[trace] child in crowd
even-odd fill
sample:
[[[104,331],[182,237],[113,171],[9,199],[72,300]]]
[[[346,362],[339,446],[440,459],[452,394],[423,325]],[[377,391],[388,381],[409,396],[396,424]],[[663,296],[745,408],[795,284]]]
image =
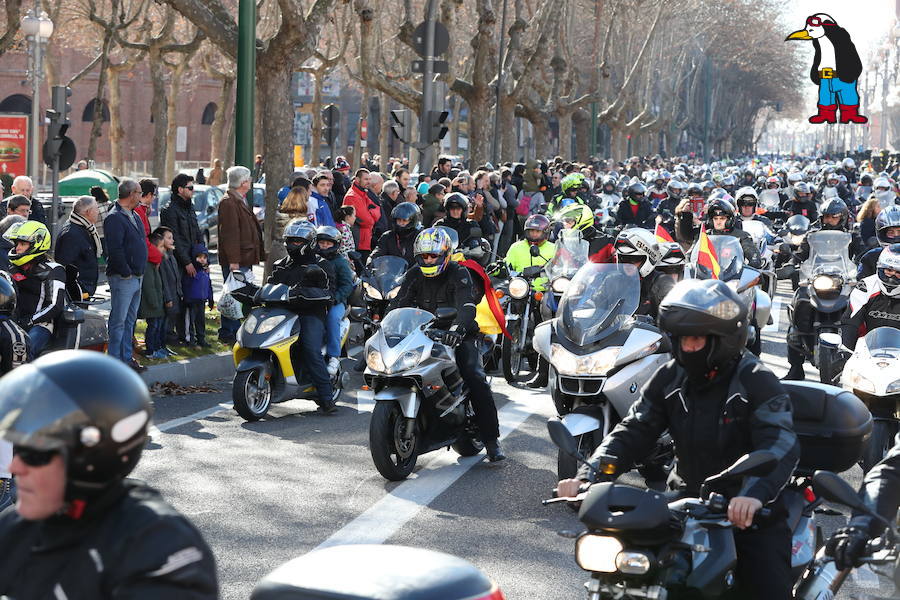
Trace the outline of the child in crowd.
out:
[[[191,344],[201,347],[209,347],[205,339],[205,304],[211,309],[214,307],[212,287],[208,263],[208,250],[204,244],[195,244],[192,249],[193,263],[197,273],[193,278],[185,272],[182,278],[183,299],[187,309],[186,334]]]
[[[162,340],[162,348],[168,356],[174,356],[176,353],[165,346],[167,332],[174,327],[180,313],[180,307],[182,300],[181,270],[174,255],[175,242],[172,230],[167,227],[161,226],[151,233],[151,244],[156,236],[161,239],[162,260],[160,267],[160,273],[163,285],[163,294],[165,318]]]
[[[151,234],[148,241],[158,249],[159,253],[148,254],[148,258],[144,273],[141,290],[141,298],[138,316],[146,320],[145,343],[145,355],[150,358],[159,359],[169,356],[164,350],[165,344],[165,312],[163,290],[163,284],[160,269],[163,242],[161,236]]]
[[[336,226],[341,236],[338,252],[350,261],[350,264],[355,273],[362,273],[362,266],[359,255],[356,251],[356,245],[353,232],[353,226],[356,220],[355,208],[352,206],[345,205],[340,207],[338,215],[340,219]]]

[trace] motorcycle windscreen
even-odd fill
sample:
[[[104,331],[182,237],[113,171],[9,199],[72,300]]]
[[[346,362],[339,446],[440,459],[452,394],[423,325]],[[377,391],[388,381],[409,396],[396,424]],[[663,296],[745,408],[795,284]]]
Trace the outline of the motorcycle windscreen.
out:
[[[389,347],[394,347],[421,327],[433,321],[435,318],[433,314],[427,311],[415,308],[405,307],[392,310],[385,317],[381,324],[381,332]]]
[[[259,294],[258,300],[262,302],[287,301],[290,289],[288,285],[279,283],[277,284],[267,284],[263,286]]]
[[[845,281],[855,277],[856,267],[850,259],[848,249],[851,243],[852,237],[850,232],[826,230],[811,232],[807,237],[810,250],[809,258],[801,266],[800,271],[801,281],[812,280],[815,276],[824,274],[841,276]]]
[[[766,226],[761,221],[745,221],[741,223],[741,228],[752,237],[756,246],[762,250],[765,246],[766,230]]]
[[[559,238],[556,243],[556,252],[554,256],[545,268],[548,279],[553,280],[559,277],[573,278],[579,268],[588,262],[589,243],[583,239],[579,230],[563,229],[560,233]]]
[[[867,333],[864,338],[865,345],[869,352],[873,357],[881,351],[885,354],[889,354],[895,358],[900,358],[900,329],[889,327],[879,327]]]
[[[767,189],[759,193],[759,203],[767,212],[780,210],[780,198],[778,190],[773,190]]]
[[[709,235],[708,239],[715,252],[720,269],[718,279],[723,281],[738,280],[743,270],[744,264],[744,255],[739,239],[730,235]],[[697,279],[712,279],[712,272],[706,267],[699,264],[698,259],[700,244],[696,242],[691,251],[690,260],[696,266]]]
[[[640,278],[636,266],[627,264],[610,264],[588,263],[574,277],[563,295],[557,312],[561,326],[559,331],[572,343],[579,346],[591,344],[615,334],[625,324],[630,321],[640,302]]]
[[[373,260],[370,266],[372,274],[372,283],[381,294],[383,298],[387,298],[391,291],[399,287],[400,283],[408,268],[406,261],[402,258],[395,256],[381,256]]]

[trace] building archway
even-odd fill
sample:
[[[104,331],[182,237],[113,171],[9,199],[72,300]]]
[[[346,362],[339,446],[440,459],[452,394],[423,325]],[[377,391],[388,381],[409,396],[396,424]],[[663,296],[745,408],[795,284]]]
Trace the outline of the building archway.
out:
[[[85,106],[82,115],[82,122],[93,122],[96,98],[90,100]],[[101,99],[102,113],[102,122],[110,122],[110,113],[107,100]]]
[[[217,110],[217,106],[215,102],[209,102],[205,107],[202,115],[201,122],[202,125],[212,125],[215,120],[215,115]]]
[[[31,114],[32,110],[32,101],[30,97],[20,94],[14,94],[5,98],[0,104],[0,112],[13,113]]]

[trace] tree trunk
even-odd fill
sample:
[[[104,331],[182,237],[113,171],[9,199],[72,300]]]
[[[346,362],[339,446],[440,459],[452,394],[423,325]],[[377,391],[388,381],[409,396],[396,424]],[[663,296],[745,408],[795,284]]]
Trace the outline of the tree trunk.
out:
[[[558,110],[557,116],[559,127],[559,145],[558,154],[568,160],[573,160],[572,141],[572,113],[568,110]]]
[[[125,172],[124,164],[123,143],[125,133],[122,124],[120,105],[121,100],[120,73],[118,66],[114,65],[107,68],[109,80],[108,84],[110,120],[108,133],[110,141],[111,169],[113,173],[121,174]]]
[[[101,60],[99,68],[99,76],[96,95],[94,101],[94,109],[93,120],[89,140],[89,144],[86,158],[90,161],[95,159],[97,146],[97,141],[102,133],[104,106],[102,101],[107,85],[108,74],[109,52],[113,37],[111,32],[107,32],[103,44]]]
[[[549,115],[541,113],[529,116],[528,119],[532,125],[535,150],[535,158],[538,160],[544,160],[551,157],[549,119]]]
[[[582,161],[586,161],[592,153],[590,146],[591,134],[591,121],[589,111],[582,109],[578,109],[572,114],[572,118],[575,129],[575,145],[576,147],[574,159]]]
[[[314,80],[314,91],[312,107],[312,116],[310,137],[311,157],[312,164],[319,164],[321,157],[321,147],[323,140],[322,135],[323,121],[321,116],[323,107],[322,94],[323,80],[326,74],[324,71],[318,70],[312,73]],[[327,155],[331,155],[331,147],[328,148]],[[332,162],[335,160],[336,156],[331,156]]]
[[[181,92],[185,69],[188,63],[188,57],[185,57],[172,71],[171,77],[170,92],[171,101],[168,106],[168,112],[167,119],[168,123],[167,132],[167,142],[165,172],[166,170],[165,180],[169,181],[173,179],[176,172],[177,131],[178,127],[177,110],[177,101]]]
[[[211,153],[210,162],[221,158],[226,165],[230,162],[226,153],[226,128],[227,122],[233,113],[232,107],[234,99],[235,78],[226,78],[222,80],[222,89],[211,129]]]
[[[469,137],[468,135],[470,165],[475,166],[481,165],[489,160],[491,141],[491,104],[488,95],[489,90],[485,88],[476,91],[468,100],[469,112]]]
[[[390,154],[390,143],[393,135],[390,128],[390,112],[389,99],[386,93],[380,93],[380,100],[379,123],[379,147],[380,161],[379,168],[383,171],[387,171]]]
[[[500,158],[505,161],[514,161],[518,160],[518,152],[516,130],[516,118],[515,113],[516,99],[508,95],[504,94],[500,98],[499,132],[500,138]]]
[[[167,143],[168,117],[168,99],[166,94],[165,75],[166,68],[158,49],[151,46],[148,55],[152,86],[151,114],[154,119],[152,174],[161,182],[165,181],[165,172]]]

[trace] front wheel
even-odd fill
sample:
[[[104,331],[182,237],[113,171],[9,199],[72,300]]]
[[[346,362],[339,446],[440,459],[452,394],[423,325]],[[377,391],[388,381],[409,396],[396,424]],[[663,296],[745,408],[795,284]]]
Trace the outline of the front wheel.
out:
[[[868,472],[873,467],[883,458],[892,447],[900,424],[895,420],[879,418],[875,420],[871,436],[862,458],[862,467],[864,472]]]
[[[233,383],[233,401],[235,409],[241,417],[248,421],[257,421],[265,416],[271,404],[272,398],[272,389],[271,374],[261,367],[254,367],[253,369],[236,373]]]
[[[516,348],[521,332],[520,327],[516,326],[510,332],[512,339],[508,337],[504,336],[502,341],[501,350],[501,366],[504,377],[508,383],[515,383],[524,380],[525,376],[522,373],[526,357],[524,352],[519,352]]]
[[[576,436],[577,447],[582,456],[589,458],[601,441],[601,430],[598,429]],[[578,468],[578,463],[576,459],[559,450],[558,453],[558,480],[574,478],[577,474]]]
[[[416,466],[417,456],[415,423],[412,424],[412,431],[404,431],[409,425],[395,402],[376,402],[369,426],[369,437],[370,453],[377,470],[382,476],[391,481],[400,481],[406,479]]]

